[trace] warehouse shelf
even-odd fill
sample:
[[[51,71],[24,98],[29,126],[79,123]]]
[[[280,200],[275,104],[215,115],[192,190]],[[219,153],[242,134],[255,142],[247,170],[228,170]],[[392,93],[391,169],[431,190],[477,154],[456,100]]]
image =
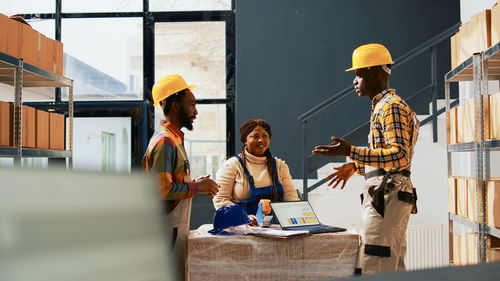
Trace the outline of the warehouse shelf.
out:
[[[500,149],[500,140],[485,140],[485,126],[484,121],[487,117],[483,104],[483,100],[488,98],[488,80],[500,80],[500,44],[497,44],[482,53],[476,53],[470,58],[445,75],[445,88],[446,108],[448,113],[450,110],[450,82],[468,81],[472,81],[472,97],[475,103],[474,110],[474,133],[474,142],[447,145],[448,163],[448,177],[452,177],[452,163],[451,158],[452,152],[474,152],[474,164],[475,174],[474,179],[476,184],[475,189],[476,194],[481,195],[476,198],[478,221],[474,222],[456,215],[449,214],[450,226],[450,236],[453,232],[453,224],[457,223],[462,225],[466,225],[474,229],[478,236],[478,260],[482,263],[486,263],[486,254],[488,235],[500,237],[500,230],[486,225],[487,210],[486,189],[486,184],[490,179],[490,151]],[[453,241],[450,240],[450,249],[453,249]]]
[[[461,143],[449,145],[447,146],[448,152],[471,152],[477,150],[479,146],[479,144],[475,142],[470,142],[466,143]],[[487,148],[491,150],[500,150],[500,140],[485,140],[484,143],[484,148]]]
[[[445,75],[445,80],[452,82],[466,81],[470,81],[473,80],[473,57],[471,57],[459,65],[454,69],[449,72]]]
[[[477,223],[470,220],[461,216],[449,213],[449,219],[454,222],[459,223],[472,229],[478,230],[478,225]]]
[[[23,80],[22,87],[70,87],[72,84],[72,80],[67,78],[45,70],[24,62],[23,63]],[[13,57],[3,53],[0,53],[0,83],[7,84],[13,86],[15,85],[15,71],[13,71],[19,64],[19,59]]]
[[[486,50],[483,55],[483,59],[487,62],[488,66],[488,80],[500,80],[500,43],[497,43],[497,44]]]
[[[487,62],[488,66],[487,77],[488,80],[500,80],[500,43],[497,44],[484,51],[483,56],[483,60]],[[450,82],[467,81],[473,81],[473,57],[471,57],[465,61],[449,72],[445,75],[445,79]]]
[[[13,147],[6,147],[0,146],[0,157],[16,157],[18,154],[18,149]]]
[[[71,151],[63,150],[38,149],[28,148],[22,148],[22,157],[39,158],[64,158],[71,157]],[[0,147],[0,157],[17,157],[18,148],[14,147]]]
[[[485,143],[485,148],[487,148],[491,150],[500,150],[500,140],[486,140]]]
[[[456,144],[448,145],[448,151],[451,152],[462,152],[473,151],[477,149],[477,143],[473,142],[469,142],[467,143],[460,143]]]
[[[56,74],[27,63],[22,60],[0,52],[0,83],[6,84],[14,87],[13,139],[14,147],[0,147],[0,157],[7,157],[14,158],[16,163],[20,163],[19,159],[23,157],[64,158],[68,158],[70,167],[72,164],[72,149],[73,117],[73,80]],[[39,149],[25,148],[21,146],[22,122],[22,109],[23,97],[22,93],[23,89],[28,87],[45,87],[56,88],[65,87],[69,88],[68,117],[68,122],[66,122],[66,128],[69,134],[68,145],[66,150]]]
[[[490,226],[487,226],[487,230],[488,234],[497,238],[500,238],[500,229]]]

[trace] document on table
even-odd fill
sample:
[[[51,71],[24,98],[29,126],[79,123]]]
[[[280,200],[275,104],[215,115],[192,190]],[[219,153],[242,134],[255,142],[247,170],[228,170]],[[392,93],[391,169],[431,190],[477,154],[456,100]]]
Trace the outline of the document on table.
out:
[[[298,231],[288,230],[281,230],[264,228],[250,227],[251,231],[247,234],[249,235],[266,237],[279,238],[287,238],[293,236],[301,235],[305,235],[309,233],[309,231],[305,230]]]

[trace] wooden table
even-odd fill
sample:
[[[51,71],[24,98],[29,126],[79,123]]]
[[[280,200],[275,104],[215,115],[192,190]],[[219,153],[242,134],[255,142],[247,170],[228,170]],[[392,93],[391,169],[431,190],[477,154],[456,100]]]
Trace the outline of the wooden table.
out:
[[[191,231],[188,240],[187,269],[187,279],[192,281],[199,280],[316,280],[349,277],[353,276],[359,247],[359,235],[345,232],[335,233],[312,234],[303,236],[297,236],[284,239],[249,236],[232,236],[212,235],[207,232],[213,226],[208,224],[202,226],[196,230]]]

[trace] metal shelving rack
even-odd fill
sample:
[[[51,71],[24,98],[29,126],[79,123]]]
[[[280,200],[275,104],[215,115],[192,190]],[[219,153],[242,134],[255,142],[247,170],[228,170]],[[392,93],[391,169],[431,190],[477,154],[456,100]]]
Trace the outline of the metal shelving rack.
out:
[[[481,264],[486,262],[486,252],[488,235],[500,238],[500,229],[495,228],[487,225],[486,218],[487,203],[486,196],[486,185],[490,178],[490,150],[500,150],[500,140],[485,140],[485,119],[484,100],[488,98],[488,80],[500,80],[500,43],[481,53],[476,53],[470,58],[445,75],[445,86],[446,112],[450,111],[450,82],[473,81],[473,88],[475,108],[474,133],[475,139],[473,142],[447,145],[448,163],[448,177],[452,177],[452,171],[451,154],[454,152],[474,152],[476,165],[475,169],[476,189],[476,202],[478,209],[478,217],[476,222],[467,219],[453,214],[449,214],[450,236],[450,253],[452,253],[452,241],[451,236],[453,232],[453,223],[464,225],[472,229],[478,233],[478,260]]]
[[[20,165],[20,159],[24,157],[37,158],[35,157],[50,158],[69,158],[69,167],[72,167],[72,151],[73,129],[73,80],[58,75],[39,68],[30,64],[24,63],[22,59],[16,58],[0,52],[0,83],[2,83],[14,86],[14,110],[13,119],[14,123],[13,130],[13,147],[8,147],[0,146],[0,157],[7,157],[14,158],[15,165]],[[52,87],[56,88],[65,87],[69,87],[68,118],[67,127],[69,131],[68,147],[64,150],[36,149],[26,148],[22,147],[22,101],[23,103],[22,90],[27,87]]]

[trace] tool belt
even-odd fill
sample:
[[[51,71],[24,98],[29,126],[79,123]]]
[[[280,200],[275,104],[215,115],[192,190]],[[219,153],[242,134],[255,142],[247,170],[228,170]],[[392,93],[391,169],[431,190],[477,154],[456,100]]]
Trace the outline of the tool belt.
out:
[[[384,195],[386,186],[388,185],[387,180],[388,182],[389,177],[395,174],[399,174],[406,177],[410,177],[411,173],[410,171],[406,170],[394,172],[388,172],[381,168],[373,171],[371,171],[365,174],[365,180],[375,177],[380,176],[384,176],[379,186],[377,191],[375,191],[376,186],[369,186],[368,192],[372,198],[371,203],[376,211],[383,217],[385,212],[385,199]],[[404,201],[409,203],[413,205],[412,214],[416,214],[418,212],[416,203],[417,199],[417,195],[415,187],[413,188],[413,193],[402,191],[400,190],[398,193],[398,200]]]

